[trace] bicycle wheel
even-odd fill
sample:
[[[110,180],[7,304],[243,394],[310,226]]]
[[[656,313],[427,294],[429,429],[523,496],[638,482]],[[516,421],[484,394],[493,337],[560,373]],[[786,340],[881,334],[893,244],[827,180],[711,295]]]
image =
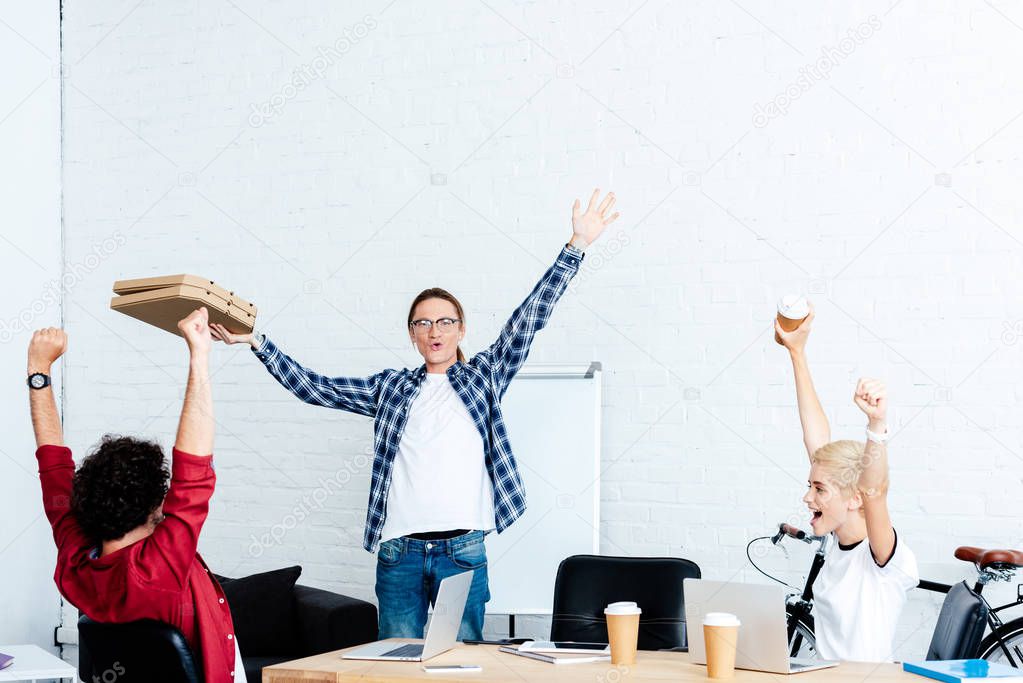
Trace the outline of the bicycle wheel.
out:
[[[1019,668],[1023,668],[1023,616],[1006,623],[996,631],[990,633],[983,639],[979,648],[979,657],[988,661],[999,662]]]
[[[795,628],[789,643],[789,650],[790,656],[806,659],[819,659],[816,648],[814,629],[814,621],[812,615],[804,615],[791,605],[787,605],[787,611],[790,622],[795,618]]]

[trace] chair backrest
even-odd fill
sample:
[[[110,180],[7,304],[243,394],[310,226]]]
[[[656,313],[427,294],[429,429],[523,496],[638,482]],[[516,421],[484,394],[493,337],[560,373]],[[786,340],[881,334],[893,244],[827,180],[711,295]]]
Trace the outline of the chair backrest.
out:
[[[565,559],[559,566],[555,586],[551,639],[556,641],[607,642],[608,637],[604,609],[610,602],[635,601],[642,610],[638,642],[639,650],[654,650],[686,646],[683,578],[701,578],[700,569],[694,562],[678,558],[646,558],[576,555]]]
[[[79,675],[83,681],[104,681],[115,680],[119,683],[202,683],[202,674],[184,635],[177,629],[160,621],[144,620],[119,624],[100,624],[83,615],[79,620]]]
[[[927,655],[927,660],[940,660],[967,659],[976,657],[985,628],[989,610],[985,602],[963,581],[954,585],[945,598],[934,631]]]

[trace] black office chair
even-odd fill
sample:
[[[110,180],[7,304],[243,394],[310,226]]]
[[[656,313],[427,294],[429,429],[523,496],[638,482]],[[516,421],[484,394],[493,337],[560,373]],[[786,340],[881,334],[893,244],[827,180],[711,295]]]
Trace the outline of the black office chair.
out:
[[[942,660],[967,659],[976,657],[985,628],[989,611],[987,604],[964,581],[954,585],[946,596],[941,609],[927,654],[926,660]]]
[[[607,642],[608,637],[604,609],[611,602],[635,601],[641,609],[638,648],[644,651],[686,647],[685,616],[683,578],[701,578],[700,568],[693,562],[679,558],[646,558],[576,555],[565,559],[559,566],[555,586],[551,641]]]
[[[203,677],[197,662],[183,634],[173,626],[154,620],[144,620],[121,624],[100,624],[83,615],[79,620],[79,676],[84,681],[117,679],[118,683],[202,683]]]

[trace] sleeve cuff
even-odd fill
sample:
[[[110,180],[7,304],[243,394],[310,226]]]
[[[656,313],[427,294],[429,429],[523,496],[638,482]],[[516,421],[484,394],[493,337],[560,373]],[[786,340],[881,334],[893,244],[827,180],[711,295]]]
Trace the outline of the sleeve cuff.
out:
[[[172,479],[182,481],[200,481],[214,476],[212,455],[202,456],[195,455],[173,448]]]
[[[585,257],[584,252],[580,249],[571,245],[566,244],[559,255],[557,260],[558,264],[566,267],[574,271],[577,271]]]
[[[893,533],[895,536],[895,542],[894,542],[891,554],[885,562],[883,563],[878,562],[876,556],[874,556],[872,549],[870,549],[871,557],[878,569],[884,570],[890,563],[898,549],[898,537],[897,532],[893,527]],[[869,545],[869,539],[868,541],[868,547]]]
[[[69,465],[74,467],[71,450],[65,446],[47,445],[43,445],[37,449],[36,454],[40,472],[45,470]]]
[[[265,361],[272,353],[272,351],[275,347],[267,336],[266,334],[259,333],[260,341],[256,347],[251,347],[252,352],[262,361]]]

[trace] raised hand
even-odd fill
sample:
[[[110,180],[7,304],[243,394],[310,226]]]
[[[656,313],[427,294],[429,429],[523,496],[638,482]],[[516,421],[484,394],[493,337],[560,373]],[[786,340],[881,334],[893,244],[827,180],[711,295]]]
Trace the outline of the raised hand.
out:
[[[38,330],[33,333],[28,350],[28,372],[39,372],[48,373],[51,366],[66,350],[68,339],[66,334],[62,329],[50,327]]]
[[[201,353],[208,354],[212,344],[208,310],[204,306],[192,312],[189,316],[179,322],[178,327],[185,339],[192,354]]]
[[[570,243],[574,246],[583,249],[597,239],[607,226],[616,220],[620,216],[617,212],[609,216],[608,214],[615,202],[615,196],[611,191],[598,205],[597,201],[600,194],[600,189],[595,189],[584,212],[580,211],[581,204],[579,199],[575,200],[572,210],[573,235]]]
[[[854,402],[867,416],[871,425],[883,427],[886,425],[887,411],[887,387],[883,381],[869,378],[862,378],[858,381],[854,396]]]
[[[786,332],[781,326],[776,317],[774,326],[777,337],[781,340],[782,345],[792,353],[802,353],[805,349],[815,316],[815,311],[812,303],[809,303],[809,314],[805,320],[794,330],[790,332]]]
[[[253,337],[253,333],[239,334],[231,333],[227,328],[222,325],[217,323],[210,324],[213,339],[221,341],[227,344],[244,343],[251,344]]]

